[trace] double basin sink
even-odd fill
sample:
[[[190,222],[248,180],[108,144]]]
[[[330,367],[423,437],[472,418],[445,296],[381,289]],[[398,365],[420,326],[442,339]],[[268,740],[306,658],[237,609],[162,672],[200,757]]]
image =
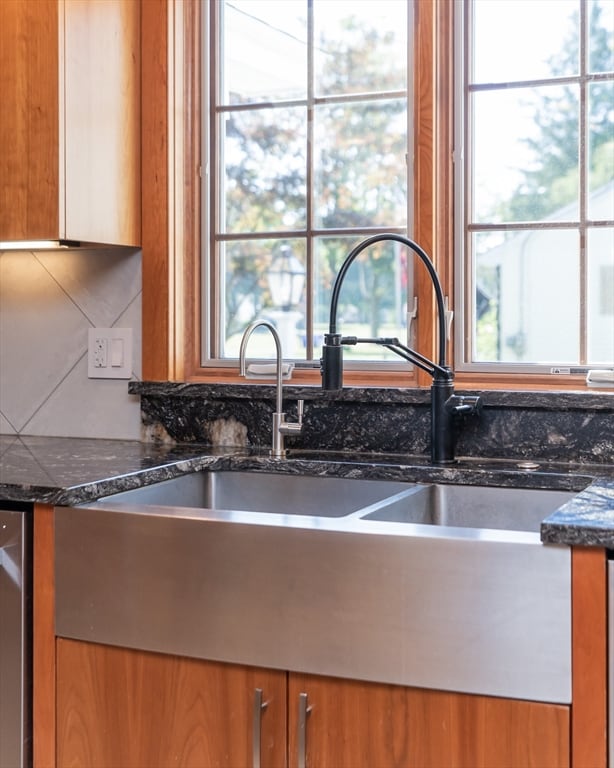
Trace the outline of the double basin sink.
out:
[[[391,481],[233,471],[212,471],[191,474],[111,496],[101,502],[106,505],[110,502],[145,504],[176,508],[194,508],[225,513],[250,513],[308,517],[325,519],[349,517],[360,520],[472,529],[538,532],[542,520],[574,496],[574,492],[449,484],[421,484]]]
[[[571,696],[571,560],[569,547],[540,543],[539,522],[573,496],[572,492],[420,483],[243,471],[202,471],[104,498],[90,504],[59,508],[56,515],[56,631],[59,636],[212,660],[396,684],[568,704]]]

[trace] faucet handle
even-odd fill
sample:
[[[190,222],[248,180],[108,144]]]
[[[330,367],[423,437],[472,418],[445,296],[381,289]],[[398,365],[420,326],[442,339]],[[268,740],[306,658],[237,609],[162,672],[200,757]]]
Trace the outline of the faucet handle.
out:
[[[302,426],[304,407],[304,400],[297,400],[297,410],[298,420],[295,422],[286,422],[285,415],[282,414],[282,417],[277,427],[279,433],[285,435],[296,435],[300,434],[302,430]]]
[[[480,415],[482,408],[482,400],[480,396],[453,394],[445,403],[445,407],[448,412],[455,416],[474,415]]]

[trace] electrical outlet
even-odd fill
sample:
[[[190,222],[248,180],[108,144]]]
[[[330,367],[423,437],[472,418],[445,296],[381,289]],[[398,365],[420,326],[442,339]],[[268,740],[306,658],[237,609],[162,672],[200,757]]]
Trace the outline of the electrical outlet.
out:
[[[107,339],[104,337],[97,337],[94,338],[91,352],[93,357],[93,368],[107,368]]]
[[[88,378],[97,378],[128,379],[132,376],[132,328],[89,328],[88,333]]]

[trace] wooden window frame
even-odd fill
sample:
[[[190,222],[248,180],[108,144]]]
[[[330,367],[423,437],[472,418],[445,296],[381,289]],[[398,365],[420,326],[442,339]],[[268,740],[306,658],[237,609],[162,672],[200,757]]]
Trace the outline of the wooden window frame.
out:
[[[149,0],[142,4],[142,128],[143,376],[145,380],[204,382],[240,382],[237,368],[200,366],[200,296],[202,281],[200,258],[200,156],[201,68],[200,53],[201,3],[197,0]],[[431,256],[451,305],[454,297],[453,143],[454,139],[453,28],[455,3],[444,0],[416,0],[414,10],[416,58],[414,89],[414,237]],[[545,374],[493,374],[457,373],[456,384],[459,389],[567,389],[584,387],[584,377],[566,376],[565,380]],[[416,324],[416,349],[433,359],[437,356],[435,302],[430,280],[424,269],[416,269],[415,286],[421,312]],[[345,384],[357,386],[430,386],[430,378],[424,372],[346,371]],[[292,380],[298,384],[321,384],[318,370],[296,370]],[[453,360],[453,344],[448,359]]]

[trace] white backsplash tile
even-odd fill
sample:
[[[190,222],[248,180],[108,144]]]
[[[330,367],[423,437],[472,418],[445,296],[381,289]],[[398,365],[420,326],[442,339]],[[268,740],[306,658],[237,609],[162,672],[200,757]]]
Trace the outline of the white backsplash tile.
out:
[[[87,378],[87,332],[89,327],[132,327],[134,343],[133,378],[141,378],[141,251],[124,249],[79,250],[40,252],[0,252],[0,433],[129,439],[140,439],[139,399],[127,394],[127,380],[99,380]]]
[[[140,432],[140,398],[127,394],[127,380],[87,379],[87,359],[85,355],[23,428],[21,434],[44,436],[77,437],[93,437],[115,439],[138,439]],[[87,381],[87,388],[84,389],[83,381]]]
[[[33,255],[20,252],[8,252],[0,263],[0,283],[2,294],[0,305],[0,347],[2,355],[0,370],[0,410],[19,432],[33,413],[45,400],[76,363],[85,350],[87,327],[87,319]]]
[[[12,424],[10,424],[0,411],[0,434],[15,434],[15,430]]]
[[[116,324],[117,318],[141,291],[141,257],[139,251],[122,249],[117,253],[108,249],[94,249],[86,251],[86,255],[80,250],[37,252],[37,258],[48,272],[95,327],[111,327]]]

